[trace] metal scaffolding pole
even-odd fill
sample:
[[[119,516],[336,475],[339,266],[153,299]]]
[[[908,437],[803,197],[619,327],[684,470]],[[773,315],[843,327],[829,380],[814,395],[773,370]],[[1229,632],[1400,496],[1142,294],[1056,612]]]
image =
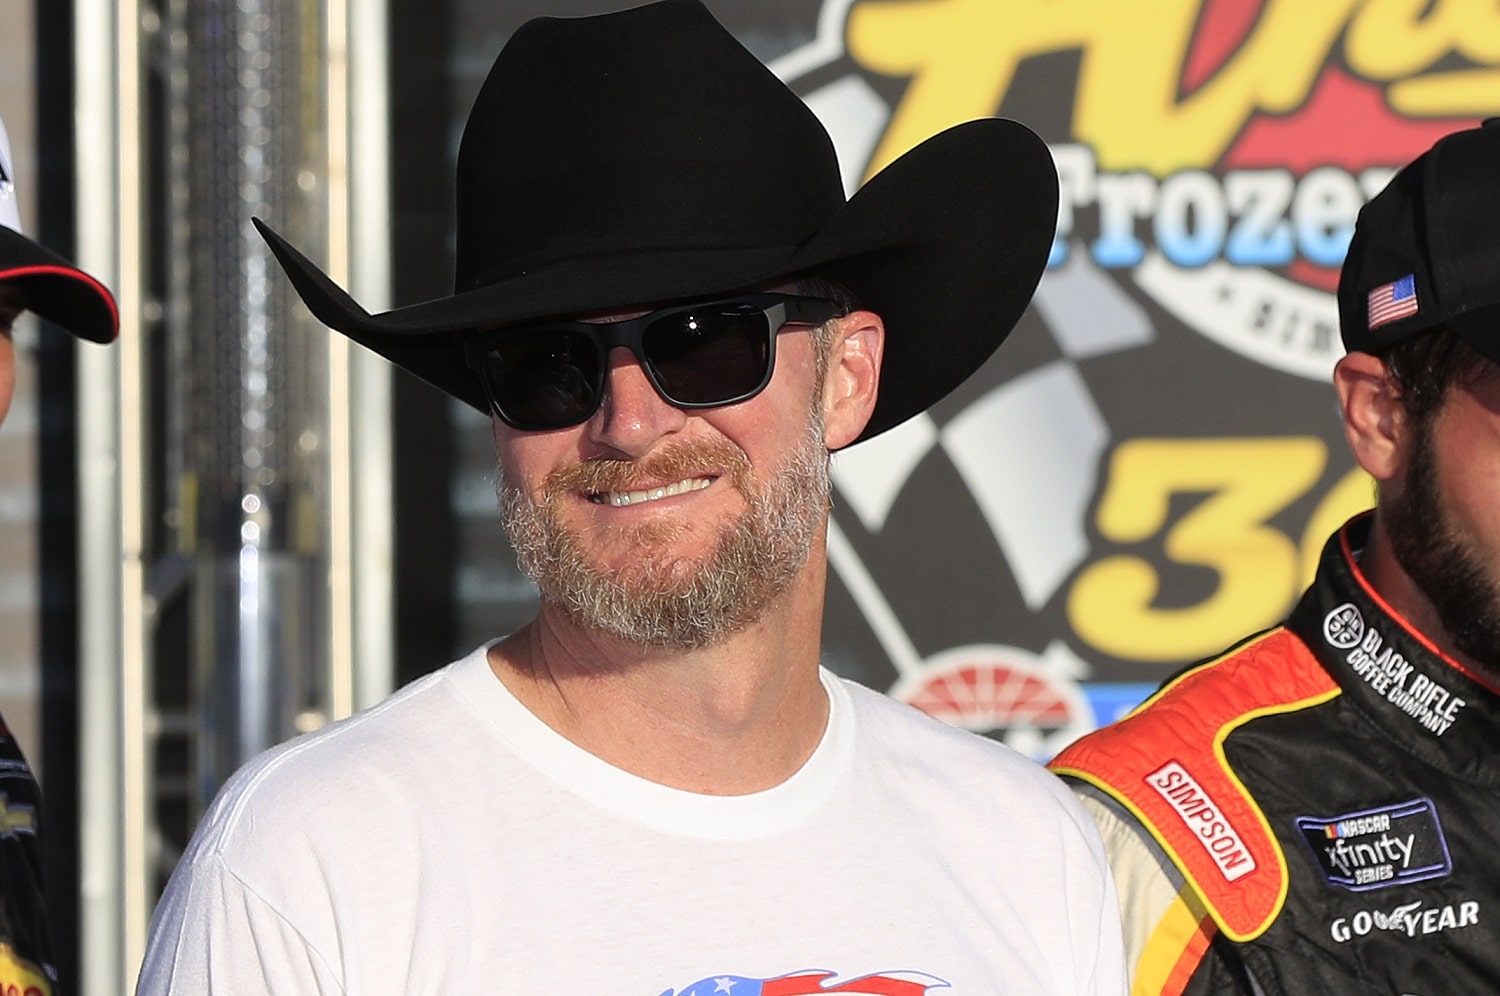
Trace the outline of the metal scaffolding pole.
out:
[[[188,4],[173,2],[172,30],[186,36],[182,47],[188,176],[185,218],[178,219],[188,236],[187,258],[167,257],[187,270],[186,320],[165,330],[187,362],[182,382],[173,386],[184,451],[175,505],[181,512],[176,549],[192,561],[191,649],[197,680],[191,697],[197,709],[194,809],[249,756],[327,718],[328,616],[327,556],[328,438],[326,334],[293,317],[289,289],[249,218],[269,218],[302,234],[302,241],[326,252],[326,205],[314,194],[324,153],[325,108],[315,53],[322,51],[321,23],[305,16],[305,6],[264,0]]]
[[[125,345],[113,351],[80,351],[78,358],[79,658],[80,730],[80,963],[89,967],[81,991],[93,994],[128,991],[130,955],[139,950],[145,933],[146,877],[144,648],[138,627],[145,611],[141,603],[139,482],[127,453],[142,437],[138,351]],[[140,313],[139,230],[140,155],[136,128],[122,125],[121,107],[134,106],[139,97],[137,33],[140,6],[131,0],[80,0],[75,7],[75,34],[78,263],[115,289],[126,337],[135,331],[129,317]]]
[[[81,0],[77,18],[80,262],[112,280],[125,317],[118,354],[80,361],[81,781],[82,993],[128,992],[142,954],[150,909],[203,810],[222,781],[251,754],[381,697],[391,685],[389,373],[314,322],[294,297],[249,219],[261,216],[317,257],[368,301],[387,297],[388,210],[384,4],[366,1],[353,18],[348,0]]]

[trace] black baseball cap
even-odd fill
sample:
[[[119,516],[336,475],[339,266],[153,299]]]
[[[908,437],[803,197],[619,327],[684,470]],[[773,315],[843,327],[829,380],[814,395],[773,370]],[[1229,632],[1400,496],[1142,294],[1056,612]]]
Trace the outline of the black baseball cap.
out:
[[[7,133],[0,120],[0,280],[17,284],[23,289],[26,308],[80,338],[102,343],[112,341],[118,333],[119,319],[117,304],[112,294],[100,281],[76,267],[66,259],[27,237],[22,231],[15,191],[13,162]]]
[[[1443,325],[1494,362],[1500,362],[1500,118],[1487,119],[1481,126],[1446,135],[1404,168],[1361,209],[1340,278],[1337,295],[1342,340],[1347,351],[1378,352],[1408,338]]]

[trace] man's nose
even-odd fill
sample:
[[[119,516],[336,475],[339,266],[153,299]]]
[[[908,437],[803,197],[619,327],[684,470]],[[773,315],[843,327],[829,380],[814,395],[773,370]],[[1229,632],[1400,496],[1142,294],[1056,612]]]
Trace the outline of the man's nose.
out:
[[[687,423],[687,414],[662,398],[651,384],[637,357],[626,347],[615,347],[610,353],[603,398],[598,409],[588,422],[589,438],[628,458],[636,458],[644,454],[661,438],[681,430]]]

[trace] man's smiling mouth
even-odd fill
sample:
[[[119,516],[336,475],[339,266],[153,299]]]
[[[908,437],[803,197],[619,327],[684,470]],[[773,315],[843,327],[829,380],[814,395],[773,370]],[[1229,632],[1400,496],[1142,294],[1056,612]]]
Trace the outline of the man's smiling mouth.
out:
[[[672,484],[639,490],[621,491],[613,491],[590,494],[587,499],[594,504],[605,504],[618,507],[640,504],[707,488],[713,483],[713,477],[698,477],[681,480]]]

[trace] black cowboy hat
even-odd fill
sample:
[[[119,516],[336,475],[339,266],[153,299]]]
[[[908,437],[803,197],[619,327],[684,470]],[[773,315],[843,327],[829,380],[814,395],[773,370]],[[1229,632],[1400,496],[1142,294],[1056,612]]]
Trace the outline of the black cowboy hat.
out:
[[[457,179],[457,269],[454,295],[372,316],[283,239],[257,219],[256,224],[315,317],[486,414],[487,401],[459,348],[462,334],[540,318],[665,303],[740,290],[799,275],[817,275],[844,285],[886,322],[887,342],[876,410],[861,440],[893,427],[945,396],[988,358],[1021,316],[1043,271],[1055,228],[1058,192],[1055,169],[1045,143],[1017,122],[992,118],[958,125],[926,141],[883,170],[846,202],[832,141],[813,112],[693,0],[666,1],[593,18],[535,18],[521,27],[502,50],[475,100],[460,146]]]

